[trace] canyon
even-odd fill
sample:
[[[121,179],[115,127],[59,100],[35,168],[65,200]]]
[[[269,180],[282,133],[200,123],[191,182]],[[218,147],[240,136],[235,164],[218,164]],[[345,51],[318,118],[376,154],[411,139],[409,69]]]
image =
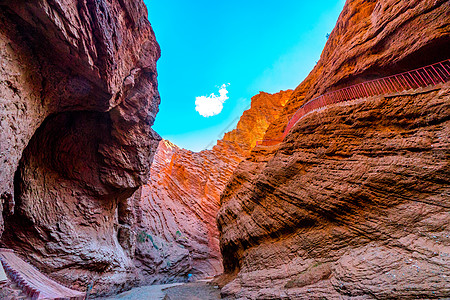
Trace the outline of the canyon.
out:
[[[258,140],[262,138],[269,125],[277,118],[293,91],[289,90],[273,94],[261,93],[251,98],[251,107],[244,112],[234,130],[226,133],[211,150],[205,150],[197,153],[180,148],[166,140],[161,140],[152,165],[150,179],[139,191],[139,215],[138,228],[134,229],[144,239],[136,244],[136,257],[145,275],[153,283],[163,283],[187,279],[190,273],[193,279],[215,276],[223,272],[216,222],[216,215],[219,208],[220,194],[237,166],[250,152]]]
[[[218,222],[225,273],[222,279],[222,295],[242,299],[385,299],[441,298],[449,296],[448,281],[450,213],[449,120],[449,83],[434,88],[372,98],[329,107],[307,115],[297,123],[279,145],[255,147],[248,158],[240,163],[222,194]],[[295,90],[278,120],[271,125],[265,135],[265,139],[279,139],[290,117],[302,104],[318,95],[352,84],[397,73],[446,59],[450,43],[450,2],[443,1],[347,1],[317,65],[307,78]]]
[[[365,81],[396,74],[447,59],[450,46],[450,1],[441,0],[348,0],[314,69],[295,90],[256,94],[234,129],[224,134],[210,151],[192,152],[163,139],[152,129],[160,101],[156,65],[161,53],[142,0],[63,0],[16,1],[2,0],[0,6],[0,246],[10,248],[48,276],[80,291],[91,285],[94,296],[111,295],[141,285],[190,281],[216,276],[213,283],[220,286],[223,299],[438,299],[450,297],[450,181],[450,83],[333,105],[306,115],[280,140],[291,117],[306,102],[322,94]],[[270,145],[259,145],[261,139],[281,141]]]

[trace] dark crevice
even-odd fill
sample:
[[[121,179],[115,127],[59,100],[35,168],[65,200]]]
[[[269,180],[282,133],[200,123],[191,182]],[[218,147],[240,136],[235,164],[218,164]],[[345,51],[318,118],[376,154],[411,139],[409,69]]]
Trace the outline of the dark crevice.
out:
[[[111,187],[105,188],[99,175],[103,159],[98,152],[99,144],[109,142],[111,129],[109,114],[90,111],[78,111],[76,112],[64,112],[48,116],[36,131],[23,152],[14,176],[14,213],[5,213],[5,231],[2,237],[2,242],[12,248],[31,253],[35,251],[32,240],[41,240],[50,241],[54,239],[51,234],[45,234],[47,225],[35,223],[41,221],[42,216],[30,214],[30,201],[40,206],[42,201],[57,202],[59,190],[64,191],[68,185],[73,185],[73,191],[80,190],[84,191],[89,195],[95,196],[100,201],[106,203],[124,192]],[[46,210],[50,213],[56,213],[57,205],[47,207],[35,207],[42,209],[41,213]]]
[[[448,50],[450,47],[450,36],[447,35],[434,40],[431,44],[426,45],[399,61],[391,64],[389,67],[372,67],[359,74],[355,74],[339,81],[329,89],[326,92],[337,90],[359,83],[384,77],[402,73],[446,60],[450,58]],[[378,45],[378,47],[382,47],[382,45]]]

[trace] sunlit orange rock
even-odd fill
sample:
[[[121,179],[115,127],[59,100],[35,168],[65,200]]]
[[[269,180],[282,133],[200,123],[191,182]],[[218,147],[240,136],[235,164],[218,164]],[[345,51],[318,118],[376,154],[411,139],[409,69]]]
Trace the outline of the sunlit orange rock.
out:
[[[221,294],[242,299],[381,299],[450,298],[448,281],[450,214],[449,204],[450,186],[450,118],[450,87],[448,83],[425,89],[335,105],[308,115],[294,126],[282,143],[275,147],[256,147],[247,158],[239,164],[222,194],[218,222],[225,274],[219,282],[224,285]],[[325,92],[355,83],[394,74],[446,59],[450,48],[450,1],[364,1],[354,0],[347,2],[314,70],[296,89],[278,119],[270,125],[265,138],[279,137],[291,115],[305,102]]]
[[[325,93],[353,84],[410,70],[449,58],[447,48],[449,43],[448,30],[449,23],[448,8],[448,1],[443,0],[409,1],[381,0],[375,1],[351,0],[346,3],[334,29],[329,37],[320,59],[314,68],[306,78],[295,90],[278,121],[271,124],[265,138],[277,138],[281,136],[287,123],[294,112],[306,101]]]
[[[151,169],[151,177],[146,185],[141,188],[139,206],[141,210],[139,218],[139,227],[136,231],[141,240],[137,242],[136,261],[141,265],[140,269],[147,282],[167,282],[174,279],[187,278],[189,273],[195,278],[217,275],[222,272],[222,266],[216,221],[220,195],[236,166],[247,155],[258,139],[261,139],[269,124],[274,121],[291,95],[292,91],[284,91],[272,95],[262,92],[252,98],[251,108],[244,112],[235,129],[229,132],[210,150],[205,150],[197,153],[180,148],[166,140],[161,141]]]

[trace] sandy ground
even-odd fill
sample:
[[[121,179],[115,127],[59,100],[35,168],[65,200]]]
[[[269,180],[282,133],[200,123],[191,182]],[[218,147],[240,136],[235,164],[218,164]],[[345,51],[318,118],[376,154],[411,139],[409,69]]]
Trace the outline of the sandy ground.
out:
[[[166,294],[163,290],[171,287],[175,287],[184,284],[182,283],[175,283],[173,284],[153,285],[149,286],[145,286],[134,288],[130,290],[117,295],[104,298],[96,298],[103,300],[141,300],[139,299],[146,300],[163,300]]]
[[[166,290],[166,298],[163,300],[214,300],[221,299],[220,294],[220,289],[216,286],[210,284],[210,283],[203,281],[197,281],[199,282],[188,283],[175,287]]]
[[[216,300],[220,299],[220,289],[216,286],[210,284],[208,280],[204,280],[190,283],[179,283],[159,285],[146,286],[134,288],[130,290],[117,295],[103,298],[90,298],[88,299],[103,300]],[[0,283],[0,300],[24,300],[29,298],[24,295],[21,290],[9,281],[6,283]]]
[[[117,295],[105,298],[101,298],[101,300],[215,300],[220,299],[220,290],[212,285],[207,281],[196,281],[198,282],[186,283],[187,284],[181,283],[158,285],[146,286],[135,288]]]

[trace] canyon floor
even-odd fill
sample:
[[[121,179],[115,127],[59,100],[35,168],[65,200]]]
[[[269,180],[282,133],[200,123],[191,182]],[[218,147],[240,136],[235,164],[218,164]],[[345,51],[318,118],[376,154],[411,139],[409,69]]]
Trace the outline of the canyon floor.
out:
[[[162,53],[147,15],[149,11],[143,0],[49,0],[27,1],[0,0],[0,248],[10,281],[0,286],[0,300],[84,298],[83,292],[91,285],[89,299],[165,299],[232,299],[249,300],[272,299],[333,299],[361,300],[384,299],[450,299],[450,55],[450,0],[346,0],[336,25],[328,36],[323,51],[310,73],[295,89],[272,94],[261,92],[251,98],[251,104],[231,131],[225,133],[213,148],[194,153],[160,137],[153,127],[160,105],[157,62]],[[176,49],[186,57],[177,67],[183,80],[189,75],[200,83],[202,79],[183,63],[196,60],[181,37]],[[170,111],[170,121],[198,122],[174,111]],[[180,103],[192,96],[172,82]],[[263,33],[262,43],[251,46],[259,57],[263,43],[276,44]],[[240,55],[245,43],[230,46]],[[80,292],[68,295],[62,284]],[[272,19],[260,17],[256,20],[265,25]],[[190,32],[183,37],[197,36],[200,32]],[[194,281],[214,277],[214,281]]]
[[[220,291],[218,287],[213,285],[208,281],[202,280],[197,282],[185,283],[180,283],[157,285],[138,287],[114,296],[105,298],[98,298],[102,300],[175,300],[179,299],[192,300],[212,300],[221,299],[220,295]]]

